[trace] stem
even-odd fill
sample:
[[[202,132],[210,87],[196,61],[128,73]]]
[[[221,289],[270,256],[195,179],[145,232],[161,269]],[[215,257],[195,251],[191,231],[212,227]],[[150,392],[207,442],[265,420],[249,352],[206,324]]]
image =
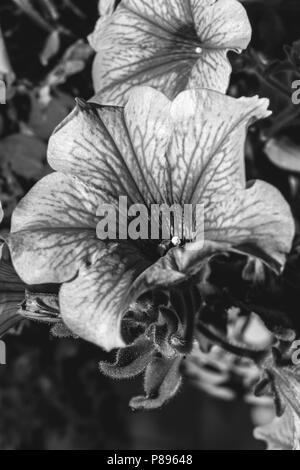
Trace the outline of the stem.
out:
[[[35,10],[29,2],[28,0],[11,0],[16,6],[22,10],[24,14],[25,14],[35,23],[41,28],[49,34],[51,33],[53,29],[51,25]]]
[[[277,79],[273,77],[265,70],[255,52],[255,51],[251,50],[249,54],[250,59],[254,62],[252,72],[256,75],[266,84],[277,90],[286,97],[290,97],[290,93],[287,90]]]
[[[266,131],[265,136],[267,140],[268,140],[275,136],[279,131],[285,127],[292,121],[300,115],[300,109],[295,109],[291,107],[289,107],[281,113],[274,124],[271,128]]]
[[[247,358],[252,360],[256,363],[260,363],[267,355],[269,351],[267,350],[263,350],[253,349],[237,343],[229,342],[227,338],[220,334],[212,330],[206,325],[202,322],[200,320],[197,324],[197,328],[203,336],[204,335],[208,340],[213,341],[217,345],[221,347],[226,351],[237,356]]]

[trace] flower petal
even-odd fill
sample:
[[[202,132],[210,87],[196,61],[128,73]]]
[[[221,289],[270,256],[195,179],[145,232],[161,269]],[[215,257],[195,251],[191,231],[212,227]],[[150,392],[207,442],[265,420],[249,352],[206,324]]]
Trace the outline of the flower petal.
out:
[[[56,131],[50,141],[48,155],[49,164],[56,170],[75,176],[89,185],[101,190],[106,202],[116,201],[121,196],[128,196],[128,203],[158,203],[165,200],[165,195],[161,195],[161,189],[166,186],[164,181],[167,177],[165,155],[171,135],[170,101],[162,94],[150,88],[132,90],[126,109],[121,108],[80,106],[68,117]],[[97,97],[92,101],[97,105]]]
[[[118,195],[128,195],[131,200],[139,201],[139,195],[132,176],[127,167],[123,155],[130,146],[128,139],[123,129],[123,110],[116,108],[107,108],[99,109],[99,114],[90,106],[78,101],[76,109],[60,124],[49,141],[48,156],[49,164],[56,170],[79,179],[93,188],[100,189],[107,203],[114,201]]]
[[[213,90],[217,90],[225,93],[229,85],[230,76],[232,71],[231,65],[228,60],[226,50],[211,50],[203,50],[201,54],[202,60],[197,61],[191,69],[187,86],[184,88],[188,89],[205,88]],[[220,87],[220,84],[224,84],[223,88]]]
[[[271,114],[267,109],[269,104],[268,100],[260,100],[256,97],[235,99],[210,90],[193,90],[181,93],[172,103],[171,112],[174,123],[174,137],[169,151],[170,159],[170,165],[173,169],[172,175],[174,200],[180,203],[202,203],[209,204],[212,196],[217,193],[233,194],[237,188],[245,188],[244,148],[247,129],[250,123],[258,119],[267,117]]]
[[[78,276],[72,281],[63,285],[59,295],[62,318],[71,331],[82,338],[96,344],[109,351],[115,348],[124,347],[125,344],[121,336],[121,322],[124,315],[134,300],[129,294],[129,289],[137,276],[150,265],[130,245],[114,245],[101,251],[92,266],[81,265],[78,270]]]
[[[96,212],[98,207],[102,202],[100,193],[95,190],[91,191],[88,187],[79,181],[59,173],[54,173],[40,180],[20,203],[14,213],[12,220],[12,232],[8,240],[14,265],[18,273],[24,282],[30,285],[48,283],[58,284],[67,281],[76,276],[80,263],[92,262],[94,258],[103,247],[103,243],[96,238],[96,229],[97,221]]]
[[[60,284],[65,282],[60,293],[60,307],[63,320],[73,333],[106,349],[113,349],[124,345],[120,332],[120,324],[123,316],[132,301],[128,296],[129,288],[136,277],[151,264],[131,245],[121,245],[99,241],[96,236],[97,217],[96,212],[101,200],[101,194],[78,180],[59,173],[55,173],[48,176],[38,183],[22,201],[13,215],[12,233],[8,241],[14,265],[18,273],[26,284]]]
[[[250,23],[245,9],[237,0],[191,0],[191,4],[194,15],[194,19],[198,34],[204,44],[212,48],[217,48],[237,50],[241,51],[247,48],[251,39],[252,32]]]
[[[284,263],[286,254],[290,251],[295,231],[294,221],[288,205],[277,189],[263,182],[258,182],[247,188],[245,183],[244,152],[245,141],[248,125],[257,119],[269,116],[268,101],[255,98],[242,98],[237,100],[209,90],[194,90],[181,93],[172,103],[171,114],[175,123],[174,138],[170,148],[170,167],[174,168],[171,179],[173,183],[172,192],[174,199],[182,203],[203,204],[205,213],[205,239],[223,243],[229,243],[233,246],[242,245],[255,247],[263,253],[278,262],[281,267]]]
[[[225,194],[223,198],[217,199],[212,198],[205,222],[205,230],[206,238],[220,242],[225,241],[247,253],[259,256],[269,265],[280,271],[286,261],[286,255],[290,252],[295,232],[295,226],[290,207],[276,188],[262,181],[257,181],[246,190],[239,190],[232,197]],[[279,264],[273,266],[272,260]]]
[[[99,0],[98,9],[101,16],[107,16],[112,14],[114,10],[115,4],[116,3],[115,0]]]
[[[95,90],[99,92],[102,104],[123,105],[127,99],[127,94],[131,87],[138,85],[149,85],[164,92],[170,98],[174,98],[179,92],[191,87],[209,87],[225,93],[228,86],[231,68],[226,56],[229,49],[239,51],[248,46],[251,36],[251,27],[243,6],[236,0],[201,1],[197,0],[174,0],[170,2],[158,2],[154,0],[123,0],[112,17],[99,23],[90,41],[97,52],[93,72]],[[212,83],[208,80],[216,76]],[[195,71],[200,70],[200,75]]]

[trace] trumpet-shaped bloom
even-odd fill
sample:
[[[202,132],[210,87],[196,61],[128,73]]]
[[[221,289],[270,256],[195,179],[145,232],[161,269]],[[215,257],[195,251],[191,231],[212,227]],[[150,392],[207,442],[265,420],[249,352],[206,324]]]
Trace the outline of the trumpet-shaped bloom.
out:
[[[131,87],[138,85],[148,85],[161,91],[171,99],[184,89],[207,88],[226,93],[229,83],[231,68],[227,55],[229,50],[240,52],[248,46],[251,38],[251,27],[244,7],[236,0],[123,0],[116,11],[109,17],[100,19],[95,31],[91,38],[91,43],[97,53],[93,69],[94,85],[102,104],[122,105],[126,102],[127,94]]]
[[[268,101],[255,98],[234,99],[213,91],[206,90],[184,91],[173,102],[156,90],[146,87],[132,89],[125,108],[98,106],[96,98],[93,103],[79,102],[73,113],[58,127],[50,141],[48,160],[56,172],[42,179],[20,203],[13,215],[12,232],[9,241],[14,266],[24,282],[28,284],[62,284],[59,296],[62,317],[67,326],[77,335],[108,350],[125,346],[121,330],[122,320],[141,297],[150,292],[172,290],[176,285],[174,296],[183,291],[185,300],[189,298],[189,290],[195,284],[204,260],[215,252],[235,249],[256,255],[278,266],[283,266],[294,235],[294,224],[289,207],[277,189],[262,181],[246,184],[244,166],[244,149],[247,126],[255,119],[268,116]],[[173,247],[165,253],[160,253],[161,241],[130,240],[100,241],[95,232],[99,221],[98,208],[104,203],[117,204],[120,196],[127,196],[129,203],[154,204],[203,204],[205,211],[205,245],[200,249],[196,242]],[[140,313],[149,317],[154,313],[148,300]],[[166,320],[171,307],[164,306],[162,317]],[[198,306],[187,309],[193,315]],[[180,323],[182,313],[176,302]]]

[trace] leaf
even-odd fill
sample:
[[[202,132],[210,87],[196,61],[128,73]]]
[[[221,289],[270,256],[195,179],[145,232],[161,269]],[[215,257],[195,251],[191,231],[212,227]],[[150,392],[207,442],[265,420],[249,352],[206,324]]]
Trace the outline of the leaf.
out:
[[[12,0],[22,11],[24,13],[32,20],[44,30],[49,33],[51,33],[52,29],[50,25],[46,22],[40,14],[32,4],[33,3],[29,0]]]
[[[5,44],[4,38],[1,29],[0,32],[0,77],[5,78],[6,82],[6,83],[9,87],[15,79],[15,74],[12,68],[12,67],[8,54]],[[2,102],[1,100],[1,104],[3,104]]]
[[[146,396],[142,396],[131,399],[130,406],[135,410],[153,410],[161,407],[177,393],[181,384],[181,374],[179,368],[182,360],[181,356],[174,359],[168,359],[161,357],[155,357],[148,366],[145,373],[144,386]]]
[[[182,90],[194,88],[208,88],[225,92],[228,86],[231,69],[227,56],[229,49],[239,52],[248,46],[251,36],[251,27],[243,6],[235,0],[227,0],[220,2],[196,2],[189,0],[175,0],[167,3],[154,0],[122,0],[115,13],[103,21],[99,22],[90,42],[97,52],[93,70],[94,86],[102,104],[121,105],[126,104],[128,91],[135,85],[149,85],[163,92],[172,99]]]
[[[47,324],[54,324],[61,323],[59,304],[58,299],[58,295],[55,293],[43,291],[41,286],[37,292],[28,287],[27,288],[25,294],[25,298],[21,308],[21,312],[23,317],[28,319],[46,323]]]
[[[264,371],[261,382],[257,387],[257,395],[260,395],[269,390],[273,393],[275,403],[279,419],[275,420],[274,427],[271,425],[262,428],[256,431],[256,437],[260,439],[266,439],[271,448],[275,447],[284,450],[287,446],[291,450],[300,450],[300,367],[293,365],[285,366],[285,357],[278,349],[274,349],[272,354],[262,365]]]
[[[20,323],[23,319],[21,315],[18,312],[21,304],[24,299],[24,294],[18,293],[13,293],[7,294],[0,292],[0,338],[7,334],[11,329]]]
[[[44,166],[44,162],[46,158],[46,145],[35,136],[20,134],[14,134],[7,137],[0,142],[0,158],[9,163],[14,173],[28,179],[36,178],[41,172]]]
[[[278,139],[271,139],[267,144],[264,151],[272,163],[278,167],[286,171],[293,173],[300,173],[300,146],[294,144],[291,140],[286,137],[283,137]]]
[[[28,125],[33,131],[35,135],[44,141],[48,141],[51,135],[60,122],[65,119],[68,114],[72,109],[74,104],[73,99],[68,95],[61,92],[51,93],[51,89],[43,88],[34,90],[30,96],[30,101],[31,107],[28,121]]]
[[[289,60],[294,68],[299,72],[300,66],[300,40],[293,42],[291,46],[290,45],[286,45],[285,47],[285,51]]]
[[[119,350],[114,364],[106,362],[100,362],[100,371],[112,379],[127,379],[135,377],[139,375],[144,371],[148,364],[150,362],[154,352],[154,344],[147,337],[141,336],[131,345]]]
[[[53,336],[53,337],[61,339],[68,338],[77,338],[77,337],[73,335],[73,334],[66,326],[63,322],[58,322],[60,323],[56,323],[51,329],[51,333]]]
[[[48,65],[50,60],[59,52],[61,44],[60,36],[60,32],[58,30],[54,30],[54,31],[50,33],[47,39],[43,49],[40,55],[40,60],[42,64],[42,65],[46,67]]]
[[[24,286],[23,284],[17,275],[10,261],[4,257],[5,251],[2,240],[0,240],[0,338],[12,328],[21,321],[21,316],[17,313],[19,305],[20,305],[24,298]],[[3,212],[1,202],[0,203],[0,223],[2,222],[3,216]]]
[[[300,332],[300,323],[298,303],[300,280],[299,270],[300,266],[299,241],[296,237],[291,253],[288,256],[284,270],[280,276],[273,271],[265,268],[265,278],[263,282],[255,283],[247,281],[243,278],[243,274],[245,265],[245,259],[238,257],[216,258],[210,263],[211,273],[209,280],[210,284],[221,292],[227,291],[233,304],[245,310],[250,313],[254,312],[259,316],[270,331],[278,338],[290,338],[291,334],[299,336]]]
[[[254,433],[254,437],[259,440],[267,442],[268,450],[272,451],[275,450],[300,450],[300,417],[293,411],[292,407],[288,406],[283,416],[279,418],[278,417],[269,424],[255,429]]]
[[[89,60],[93,54],[93,50],[91,48],[89,44],[82,40],[78,40],[67,49],[62,58],[59,62],[57,66],[54,67],[47,76],[44,82],[44,86],[53,88],[63,84],[66,82],[68,78],[79,73],[84,70]]]

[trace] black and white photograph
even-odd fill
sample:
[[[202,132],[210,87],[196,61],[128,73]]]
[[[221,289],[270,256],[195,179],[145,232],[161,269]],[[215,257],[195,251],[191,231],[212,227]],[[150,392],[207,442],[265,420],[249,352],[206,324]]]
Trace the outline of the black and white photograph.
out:
[[[143,469],[154,465],[199,466],[202,451],[249,451],[300,450],[300,0],[0,0],[0,450],[37,451],[61,450],[99,451],[101,465]]]

